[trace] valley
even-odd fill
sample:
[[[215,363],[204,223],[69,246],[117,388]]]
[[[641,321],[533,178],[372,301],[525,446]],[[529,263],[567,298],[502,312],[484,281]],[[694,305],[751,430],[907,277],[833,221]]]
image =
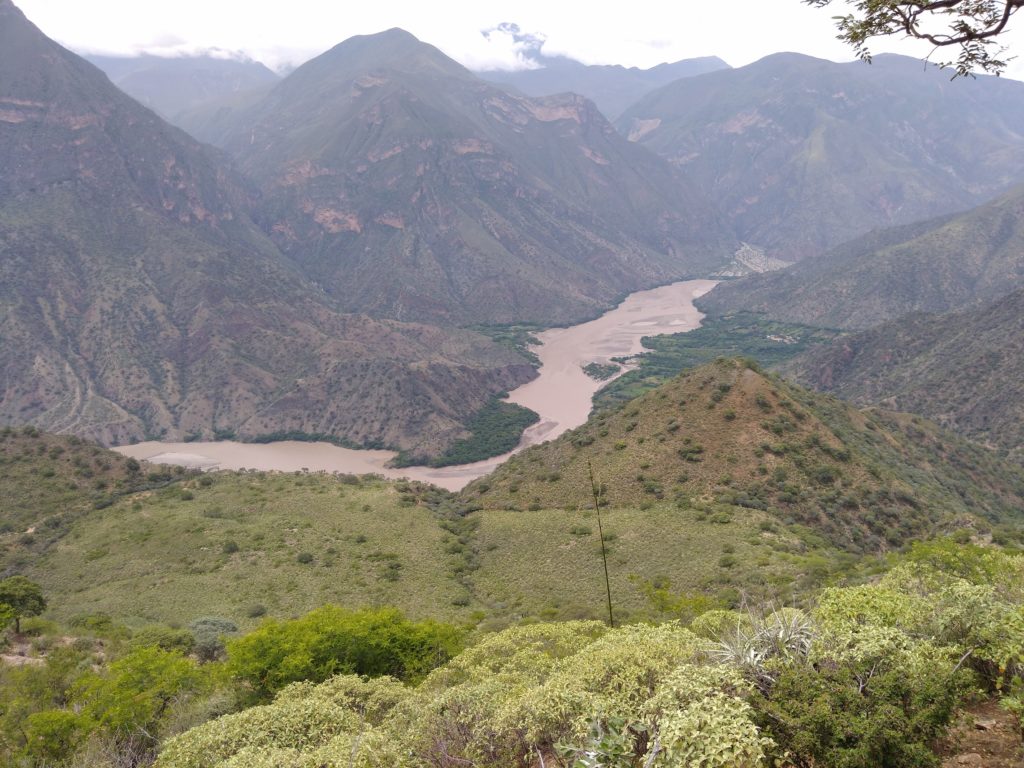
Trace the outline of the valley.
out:
[[[712,289],[716,282],[707,280],[681,282],[629,295],[618,306],[594,320],[565,328],[550,329],[537,334],[539,345],[534,350],[540,362],[537,378],[509,392],[507,400],[535,411],[541,420],[526,430],[516,451],[557,437],[565,431],[583,425],[591,411],[593,395],[609,381],[594,379],[583,371],[589,363],[607,364],[614,358],[634,356],[642,352],[641,338],[690,330],[699,327],[701,316],[692,301]],[[475,479],[489,473],[510,457],[511,453],[467,465],[438,468],[388,466],[398,455],[392,451],[350,449],[327,443],[284,441],[263,444],[228,441],[162,442],[150,441],[114,448],[123,455],[155,463],[174,464],[199,469],[303,471],[382,475],[389,478],[408,478],[456,491]],[[629,369],[623,364],[620,375]]]
[[[125,4],[108,14],[65,0],[0,1],[0,765],[30,768],[922,768],[1024,765],[1024,81],[999,28],[962,41],[949,70],[888,47],[897,8],[959,32],[998,23],[1000,2],[844,2],[849,18],[820,15],[839,0],[763,0],[728,18],[729,34],[711,34],[691,3],[625,8],[547,4],[525,25],[526,7],[502,0],[445,11],[400,0],[382,4],[178,4],[143,35]],[[838,30],[854,61],[839,61],[801,32],[800,13]],[[1004,25],[1024,0],[1005,0]]]

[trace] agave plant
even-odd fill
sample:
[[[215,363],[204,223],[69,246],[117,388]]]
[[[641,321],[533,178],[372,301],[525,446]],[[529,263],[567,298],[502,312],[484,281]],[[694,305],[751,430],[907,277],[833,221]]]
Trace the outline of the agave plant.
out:
[[[751,611],[743,622],[738,620],[734,629],[718,638],[717,645],[709,652],[712,659],[720,663],[735,665],[762,690],[767,690],[775,682],[770,662],[777,660],[789,661],[806,659],[816,636],[816,629],[810,618],[800,610],[772,606],[770,611],[759,613]]]

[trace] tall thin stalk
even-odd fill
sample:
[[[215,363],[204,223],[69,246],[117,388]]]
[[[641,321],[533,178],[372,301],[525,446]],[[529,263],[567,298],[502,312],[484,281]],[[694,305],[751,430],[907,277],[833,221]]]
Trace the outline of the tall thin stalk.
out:
[[[606,589],[607,602],[609,625],[614,628],[614,619],[606,550],[600,511],[599,491],[595,479],[592,465],[589,458],[587,462],[594,503],[594,507],[597,518],[601,547],[601,551]]]

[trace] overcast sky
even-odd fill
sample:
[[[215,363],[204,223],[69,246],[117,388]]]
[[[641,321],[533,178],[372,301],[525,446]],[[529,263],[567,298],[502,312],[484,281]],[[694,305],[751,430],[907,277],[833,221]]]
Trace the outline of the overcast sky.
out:
[[[797,0],[633,0],[611,3],[560,0],[370,0],[365,2],[224,0],[14,0],[27,16],[52,38],[79,52],[127,54],[145,52],[166,55],[197,52],[215,48],[245,54],[274,68],[300,63],[352,35],[372,33],[397,26],[436,46],[471,69],[522,67],[522,45],[503,32],[484,33],[502,24],[517,24],[522,33],[543,38],[545,55],[566,55],[587,63],[646,67],[690,57],[716,55],[739,67],[776,51],[795,51],[840,61],[853,58],[849,49],[836,40],[832,18],[840,8],[814,9]],[[1024,81],[1024,11],[1005,39],[1020,59],[1011,63],[1007,75]],[[874,52],[892,51],[925,57],[930,48],[915,43],[886,40],[874,43]]]

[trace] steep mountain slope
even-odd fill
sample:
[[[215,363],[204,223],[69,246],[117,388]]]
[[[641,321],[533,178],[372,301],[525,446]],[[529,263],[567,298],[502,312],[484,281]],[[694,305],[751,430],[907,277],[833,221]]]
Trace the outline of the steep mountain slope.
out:
[[[842,245],[819,258],[809,259],[782,271],[720,284],[715,290],[701,298],[701,309],[716,314],[745,310],[764,313],[774,318],[827,327],[864,329],[911,312],[949,312],[976,302],[990,301],[1024,284],[1024,187],[1019,186],[999,198],[966,213],[872,233]]]
[[[567,57],[538,54],[529,58],[536,68],[513,70],[491,70],[478,72],[479,76],[486,80],[511,86],[529,96],[539,97],[569,92],[580,94],[593,101],[607,118],[614,121],[630,106],[648,93],[675,80],[729,68],[728,64],[717,57],[702,57],[661,64],[648,69],[615,65],[587,65]]]
[[[875,228],[902,224],[970,208],[1008,189],[1024,177],[1024,83],[988,77],[950,81],[948,73],[906,57],[879,55],[870,66],[861,62],[839,64],[790,53],[773,55],[745,67],[679,80],[652,93],[631,108],[616,122],[619,129],[633,140],[658,152],[682,169],[717,201],[742,240],[788,262],[814,255]]]
[[[350,39],[296,70],[258,104],[235,115],[234,129],[220,142],[263,189],[260,222],[277,244],[346,309],[394,318],[453,322],[564,321],[592,315],[628,291],[714,268],[732,251],[734,243],[702,198],[663,159],[622,139],[591,102],[573,94],[530,100],[484,82],[434,48],[398,29]]]
[[[462,495],[485,509],[563,508],[580,510],[592,505],[589,466],[601,487],[604,502],[613,508],[676,497],[683,509],[702,502],[708,515],[717,513],[716,505],[736,505],[764,510],[785,521],[806,524],[838,545],[855,550],[877,550],[922,535],[953,516],[971,513],[994,519],[1018,517],[1024,494],[1024,473],[984,450],[909,415],[857,410],[842,402],[768,377],[736,360],[725,359],[685,373],[612,413],[597,414],[583,427],[516,455],[489,477],[474,482]]]
[[[177,116],[212,102],[219,103],[255,89],[268,88],[280,79],[278,75],[259,62],[216,57],[209,55],[167,58],[150,55],[125,57],[86,55],[85,59],[105,72],[114,84],[141,103],[157,112],[174,124],[179,124]]]
[[[966,435],[997,445],[1024,456],[1024,290],[1019,290],[993,303],[959,313],[942,315],[913,314],[809,351],[785,367],[806,385],[861,403],[878,403],[891,408],[922,414]]]
[[[464,434],[460,424],[495,394],[533,375],[524,361],[474,334],[376,321],[337,313],[319,290],[310,285],[248,218],[248,190],[217,156],[116,89],[98,69],[44,37],[8,0],[0,0],[0,253],[0,423],[31,423],[115,442],[156,435],[177,436],[233,431],[244,437],[283,430],[325,433],[354,442],[384,443],[434,453]]]

